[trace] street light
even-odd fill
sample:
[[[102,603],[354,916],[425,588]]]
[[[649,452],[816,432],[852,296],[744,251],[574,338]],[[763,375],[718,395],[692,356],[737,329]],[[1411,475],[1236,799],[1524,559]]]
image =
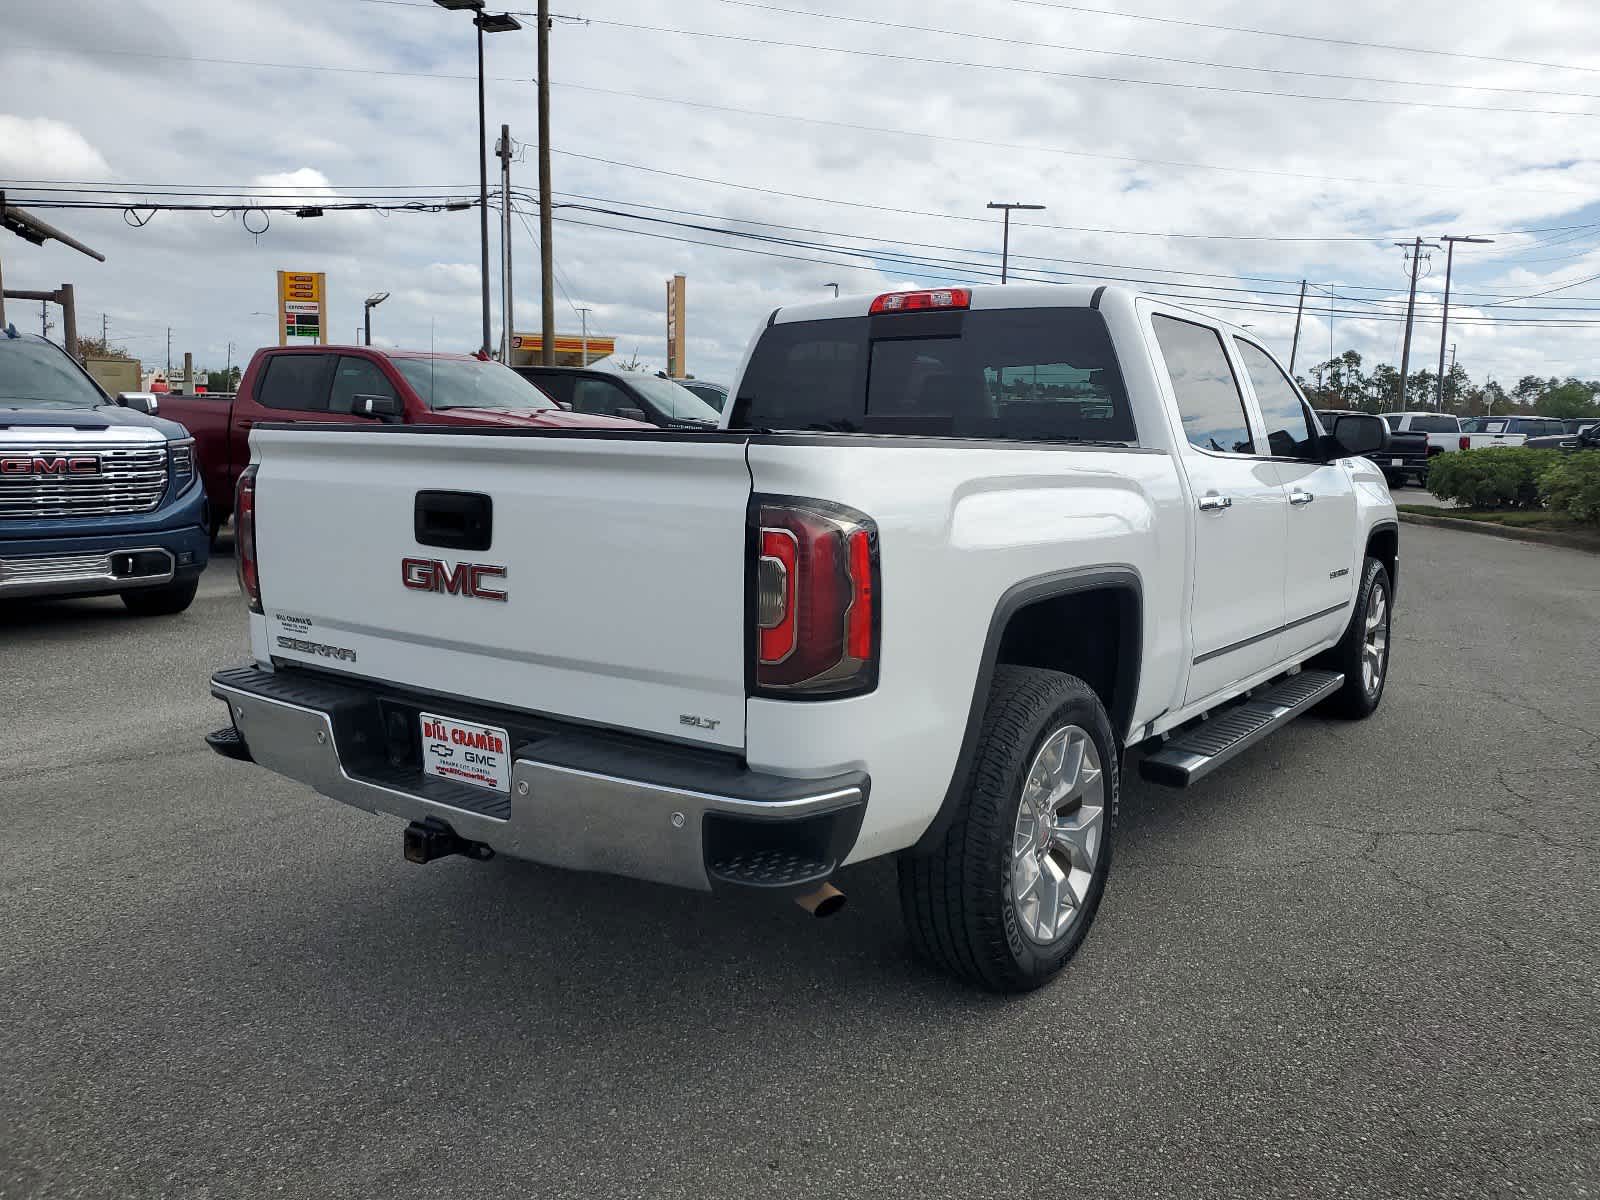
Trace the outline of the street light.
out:
[[[448,11],[471,11],[477,32],[478,128],[480,179],[481,288],[482,296],[482,328],[481,353],[487,357],[490,352],[490,317],[488,201],[484,57],[483,34],[515,31],[522,28],[521,23],[511,14],[488,14],[484,12],[484,0],[434,0],[435,4]]]
[[[370,347],[372,343],[371,326],[371,310],[389,298],[390,293],[386,291],[371,295],[364,302],[364,322],[365,344]]]
[[[838,298],[839,292],[839,284],[836,282],[830,282],[823,285],[833,289],[834,298]]]
[[[1441,326],[1437,399],[1436,408],[1442,413],[1444,394],[1444,365],[1454,245],[1458,242],[1480,244],[1493,244],[1493,239],[1469,236],[1445,235],[1439,239],[1447,244],[1447,265]]]
[[[1009,233],[1009,218],[1012,210],[1041,211],[1046,206],[1039,204],[989,202],[986,208],[1004,210],[1004,223],[1001,284],[1007,283],[1008,275]]]

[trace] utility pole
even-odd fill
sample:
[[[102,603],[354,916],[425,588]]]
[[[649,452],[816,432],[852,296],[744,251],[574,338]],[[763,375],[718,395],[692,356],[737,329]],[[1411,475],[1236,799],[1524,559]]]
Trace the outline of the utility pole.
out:
[[[48,301],[41,300],[41,336],[47,338],[51,325],[48,315]]]
[[[225,390],[233,390],[233,384],[231,370],[231,361],[233,344],[230,340],[227,344],[227,352],[224,379]]]
[[[169,325],[167,328],[167,338],[166,373],[170,384],[172,365],[172,353],[171,349],[172,333],[172,329]]]
[[[488,210],[487,185],[484,41],[484,18],[481,11],[475,20],[477,34],[478,108],[480,188],[481,300],[481,353],[487,358],[490,348],[490,310]]]
[[[590,362],[587,332],[587,318],[592,309],[587,306],[577,306],[582,325],[582,366],[587,367]]]
[[[1001,285],[1008,283],[1009,231],[1009,218],[1012,210],[1040,211],[1046,207],[1040,204],[1010,203],[989,202],[986,208],[1003,210],[1003,239]]]
[[[513,153],[508,124],[502,124],[501,135],[495,152],[501,161],[502,251],[501,273],[502,277],[502,338],[500,362],[510,364],[514,321],[512,266],[510,167]]]
[[[104,311],[102,314],[102,333],[101,342],[103,351],[108,349],[108,331],[107,315]]]
[[[1307,286],[1307,282],[1304,278],[1301,283],[1291,353],[1291,360],[1289,366],[1290,377],[1294,375],[1297,352]]]
[[[1417,280],[1424,241],[1419,235],[1411,243],[1399,242],[1394,244],[1410,251],[1410,283],[1399,385],[1400,391],[1397,408],[1403,411],[1406,407],[1409,364]],[[1439,248],[1429,242],[1428,249]]]
[[[1437,409],[1442,412],[1444,400],[1444,358],[1448,321],[1454,246],[1458,242],[1485,244],[1491,244],[1494,239],[1452,235],[1445,235],[1440,239],[1447,244],[1447,265],[1440,336],[1439,373],[1437,397]]]
[[[549,37],[550,28],[549,0],[538,0],[537,79],[540,250],[541,258],[541,358],[543,365],[555,365],[555,326],[554,317],[552,191],[550,149]]]

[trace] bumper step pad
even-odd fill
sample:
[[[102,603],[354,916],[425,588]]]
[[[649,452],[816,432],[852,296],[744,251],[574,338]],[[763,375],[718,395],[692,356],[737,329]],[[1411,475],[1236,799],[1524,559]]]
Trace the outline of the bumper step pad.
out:
[[[1139,768],[1143,778],[1158,784],[1181,788],[1191,785],[1341,688],[1345,676],[1336,672],[1305,670],[1237,705],[1223,709],[1198,726],[1172,738],[1161,749],[1144,758]]]

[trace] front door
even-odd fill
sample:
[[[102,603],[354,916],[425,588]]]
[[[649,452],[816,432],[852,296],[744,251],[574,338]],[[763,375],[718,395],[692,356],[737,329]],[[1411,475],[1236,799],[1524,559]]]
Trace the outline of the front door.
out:
[[[1278,632],[1284,620],[1283,562],[1287,527],[1287,498],[1275,463],[1258,455],[1243,397],[1218,329],[1159,312],[1152,316],[1152,329],[1165,366],[1181,428],[1181,462],[1189,483],[1193,534],[1193,579],[1190,601],[1191,666],[1184,704],[1199,702],[1277,662]]]
[[[1264,349],[1240,337],[1234,342],[1257,402],[1270,454],[1287,497],[1287,533],[1284,586],[1284,626],[1277,649],[1280,660],[1336,639],[1346,624],[1361,564],[1354,539],[1357,528],[1357,501],[1350,475],[1342,461],[1322,462],[1318,431],[1309,408],[1281,368]]]

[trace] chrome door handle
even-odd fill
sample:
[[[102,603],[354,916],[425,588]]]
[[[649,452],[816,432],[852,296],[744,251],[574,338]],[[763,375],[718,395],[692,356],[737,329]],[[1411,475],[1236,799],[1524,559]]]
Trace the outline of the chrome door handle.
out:
[[[1231,507],[1232,503],[1231,497],[1221,495],[1213,492],[1203,496],[1198,501],[1199,510],[1205,512],[1226,510]]]
[[[1291,504],[1298,506],[1311,503],[1315,497],[1312,493],[1297,488],[1291,491],[1289,498]]]

